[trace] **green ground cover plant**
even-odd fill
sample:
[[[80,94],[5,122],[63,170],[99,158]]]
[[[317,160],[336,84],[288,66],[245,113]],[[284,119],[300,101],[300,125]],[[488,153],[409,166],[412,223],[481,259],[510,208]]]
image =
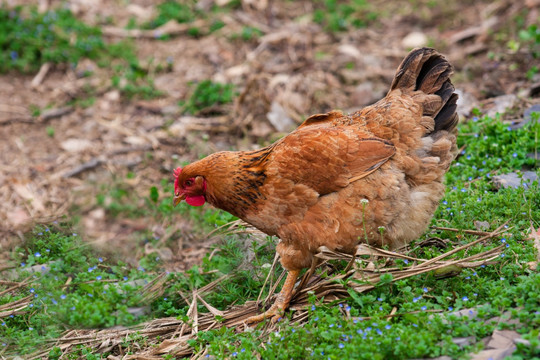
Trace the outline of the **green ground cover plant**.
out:
[[[45,63],[66,65],[75,68],[82,59],[94,60],[101,67],[110,67],[114,70],[111,79],[111,85],[120,90],[128,97],[138,96],[146,98],[150,98],[162,95],[153,87],[153,80],[137,58],[133,44],[129,41],[107,42],[103,39],[101,29],[97,26],[90,26],[75,17],[70,10],[63,8],[52,9],[40,14],[35,7],[21,6],[11,9],[1,5],[0,10],[0,73],[13,72],[34,73]],[[91,71],[85,76],[92,76]]]
[[[433,220],[433,225],[463,229],[474,228],[474,221],[488,221],[490,231],[502,225],[506,229],[503,238],[467,249],[468,256],[503,243],[506,249],[495,263],[475,269],[467,269],[445,278],[429,273],[393,283],[384,278],[374,290],[364,294],[350,293],[350,297],[329,305],[312,296],[309,320],[301,326],[289,325],[287,317],[281,321],[277,331],[267,334],[262,325],[249,332],[236,333],[233,329],[222,328],[199,333],[191,343],[197,352],[205,348],[215,358],[251,358],[255,355],[268,359],[313,358],[318,359],[353,358],[378,359],[435,357],[441,355],[459,358],[482,347],[479,340],[498,329],[514,329],[532,344],[518,347],[511,359],[529,359],[540,355],[536,347],[540,322],[539,304],[540,273],[528,265],[537,260],[537,252],[527,234],[529,227],[539,228],[540,214],[540,190],[537,181],[514,188],[497,189],[491,179],[498,174],[536,167],[535,159],[527,155],[538,148],[539,123],[536,119],[520,129],[512,129],[495,118],[475,117],[459,128],[459,145],[462,150],[447,176],[447,192]],[[183,296],[225,275],[231,276],[204,296],[206,301],[218,309],[256,299],[273,258],[273,242],[269,239],[264,242],[250,240],[249,236],[228,235],[217,245],[213,255],[205,258],[201,264],[185,272],[165,274],[166,280],[160,291],[146,294],[144,287],[162,273],[159,259],[142,259],[138,268],[112,262],[98,254],[77,235],[67,222],[39,226],[27,235],[25,243],[12,254],[13,261],[19,264],[14,271],[16,281],[28,280],[23,288],[0,295],[0,305],[31,296],[31,305],[25,313],[2,318],[0,325],[0,344],[6,354],[30,353],[66,329],[105,327],[132,324],[157,317],[172,316],[188,321],[187,312],[189,307]],[[160,189],[151,189],[140,210],[124,206],[108,206],[114,216],[190,216],[204,224],[203,232],[233,219],[225,213],[184,207],[171,208],[171,181],[163,180]],[[473,241],[472,235],[447,231],[429,232],[421,240],[434,236],[449,240],[451,248]],[[422,247],[413,245],[414,255],[428,260],[449,250],[435,246]],[[113,190],[112,200],[130,203],[129,192]],[[468,346],[458,346],[451,340],[457,337],[473,337]],[[516,323],[488,321],[504,314],[520,321]],[[150,310],[144,315],[134,315],[130,309],[147,305]],[[475,311],[469,316],[456,316],[456,310]],[[81,345],[80,355],[94,351]],[[52,350],[51,359],[62,352]],[[87,356],[104,359],[106,354]],[[248,253],[252,253],[250,263],[245,260]],[[197,311],[207,312],[202,304]],[[144,343],[144,337],[132,341]],[[394,308],[396,314],[388,318]]]

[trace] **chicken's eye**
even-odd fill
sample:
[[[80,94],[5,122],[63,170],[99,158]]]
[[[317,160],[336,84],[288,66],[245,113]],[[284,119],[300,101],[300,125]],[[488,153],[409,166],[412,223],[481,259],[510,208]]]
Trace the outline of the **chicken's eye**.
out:
[[[193,183],[193,181],[191,180],[186,180],[185,185],[187,186],[191,186]]]

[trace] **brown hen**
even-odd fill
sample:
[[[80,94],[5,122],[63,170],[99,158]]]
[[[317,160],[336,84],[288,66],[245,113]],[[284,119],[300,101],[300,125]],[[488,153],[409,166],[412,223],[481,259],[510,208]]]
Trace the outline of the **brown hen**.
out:
[[[412,50],[400,65],[386,97],[374,104],[349,115],[337,111],[311,116],[293,132],[268,147],[256,151],[216,153],[176,171],[174,205],[185,199],[190,205],[199,206],[207,202],[240,218],[269,235],[278,236],[282,241],[276,246],[283,266],[288,272],[287,279],[276,301],[268,311],[247,321],[252,322],[281,316],[290,303],[295,282],[301,270],[310,266],[319,248],[323,245],[330,249],[353,253],[357,244],[368,240],[370,245],[387,246],[391,249],[407,244],[425,231],[444,192],[443,177],[454,157],[456,150],[455,128],[458,118],[456,111],[457,96],[449,78],[453,68],[444,57],[431,48]],[[384,227],[382,235],[378,227]]]

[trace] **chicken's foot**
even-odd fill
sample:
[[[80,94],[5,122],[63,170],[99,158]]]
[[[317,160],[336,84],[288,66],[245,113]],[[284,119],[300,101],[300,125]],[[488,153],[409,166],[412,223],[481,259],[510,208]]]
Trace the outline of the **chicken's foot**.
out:
[[[293,292],[295,283],[300,273],[300,270],[292,270],[288,272],[287,277],[281,291],[278,295],[273,305],[266,311],[262,314],[250,317],[245,321],[248,323],[254,323],[262,321],[268,318],[272,318],[272,322],[275,322],[282,318],[286,309],[288,308]]]

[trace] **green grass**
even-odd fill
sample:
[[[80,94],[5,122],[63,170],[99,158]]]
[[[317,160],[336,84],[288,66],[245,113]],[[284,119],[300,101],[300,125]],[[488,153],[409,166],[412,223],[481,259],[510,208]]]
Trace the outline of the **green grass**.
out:
[[[225,23],[219,17],[220,13],[229,11],[240,6],[239,1],[233,1],[220,8],[216,5],[212,5],[211,10],[207,12],[197,8],[197,1],[187,0],[189,1],[176,1],[168,0],[156,6],[158,13],[154,19],[140,25],[139,27],[145,29],[156,29],[172,20],[181,23],[190,24],[198,20],[205,20],[208,24],[207,30],[196,26],[193,26],[188,29],[187,34],[194,37],[198,37],[210,34],[224,27]],[[133,18],[128,25],[128,28],[134,28],[138,26]],[[169,35],[158,35],[160,40],[169,40]]]
[[[506,244],[506,250],[493,264],[458,272],[456,276],[440,279],[429,273],[392,283],[385,277],[372,292],[360,294],[351,291],[350,297],[326,306],[313,296],[309,320],[304,326],[289,325],[287,318],[282,321],[277,332],[266,334],[261,326],[250,332],[237,333],[232,329],[218,329],[199,333],[198,338],[190,343],[196,351],[205,348],[216,358],[252,359],[255,355],[267,359],[311,358],[317,359],[340,358],[379,359],[421,358],[445,355],[460,359],[482,347],[480,340],[497,329],[514,329],[531,342],[532,346],[519,345],[511,359],[531,359],[540,356],[537,348],[540,323],[540,272],[529,268],[528,262],[537,261],[537,253],[526,234],[530,226],[540,228],[540,190],[538,182],[517,188],[495,189],[492,180],[494,175],[536,167],[535,160],[526,155],[539,147],[540,126],[536,120],[519,130],[512,130],[498,120],[486,117],[476,117],[460,127],[459,146],[464,149],[447,174],[447,192],[433,220],[434,225],[471,229],[476,221],[487,221],[492,230],[508,222],[504,236],[455,255],[460,257],[477,253],[500,244]],[[0,296],[1,305],[29,295],[36,296],[29,312],[0,320],[0,342],[6,354],[29,353],[66,329],[129,325],[156,317],[172,316],[185,320],[188,306],[181,297],[227,274],[232,276],[203,298],[218,309],[256,299],[269,268],[262,265],[271,263],[274,252],[273,241],[253,242],[246,236],[228,235],[219,243],[213,256],[206,256],[201,264],[187,271],[169,274],[163,291],[148,297],[142,296],[142,285],[156,277],[162,268],[161,260],[154,255],[145,255],[138,259],[140,267],[135,268],[103,258],[73,233],[68,223],[38,227],[25,236],[26,240],[12,255],[19,281],[31,276],[28,286]],[[172,181],[167,179],[141,199],[135,198],[130,188],[121,181],[98,198],[98,204],[106,209],[109,216],[120,217],[153,218],[170,225],[178,216],[189,217],[202,224],[200,231],[207,232],[233,218],[223,212],[186,206],[171,208]],[[425,234],[420,240],[433,236],[450,239],[453,248],[468,243],[476,237],[463,233],[438,231]],[[434,247],[420,247],[415,250],[416,257],[432,258],[448,250]],[[520,324],[486,321],[508,311]],[[137,318],[128,311],[131,307],[150,306],[150,313]],[[461,309],[475,309],[477,318],[459,317],[452,314]],[[473,337],[471,345],[460,347],[452,342],[453,337]],[[93,359],[108,355],[84,355],[92,350],[81,346],[78,355]],[[37,273],[28,274],[28,268],[38,264]],[[155,241],[148,232],[140,235],[150,242]],[[144,343],[144,338],[133,338],[130,343]],[[52,350],[51,358],[59,356],[58,350]],[[397,316],[387,319],[395,307]],[[201,313],[207,311],[201,304],[197,310]],[[39,271],[42,264],[48,271]]]
[[[213,82],[210,80],[205,80],[196,84],[196,87],[188,100],[180,103],[186,112],[193,114],[200,112],[213,106],[231,103],[236,95],[234,84],[225,84]]]
[[[347,31],[353,28],[362,28],[375,21],[379,17],[374,7],[369,1],[363,0],[350,0],[346,1],[328,0],[319,0],[315,2],[316,8],[313,14],[313,21],[323,26],[325,30],[331,33]]]
[[[16,7],[11,9],[1,4],[0,9],[0,73],[14,72],[29,73],[35,73],[44,63],[63,64],[75,68],[82,59],[90,59],[96,61],[99,67],[108,67],[112,65],[113,73],[111,82],[112,86],[119,89],[127,98],[134,97],[152,98],[162,95],[154,88],[152,79],[147,69],[142,68],[135,54],[134,45],[128,41],[112,43],[104,41],[100,27],[88,25],[76,18],[68,9],[62,8],[52,9],[44,13],[39,13],[35,7]],[[85,99],[78,99],[79,103]],[[93,75],[88,72],[87,76]]]

